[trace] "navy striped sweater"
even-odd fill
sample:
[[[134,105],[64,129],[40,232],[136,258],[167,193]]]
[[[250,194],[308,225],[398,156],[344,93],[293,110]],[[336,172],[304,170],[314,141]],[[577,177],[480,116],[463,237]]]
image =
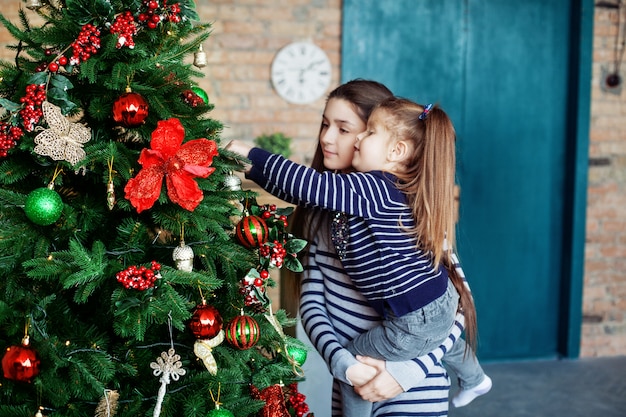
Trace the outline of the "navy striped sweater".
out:
[[[248,156],[253,165],[247,176],[271,193],[296,204],[308,207],[317,207],[344,212],[348,215],[349,237],[342,261],[345,271],[370,304],[381,316],[385,316],[388,308],[398,317],[418,309],[437,299],[446,292],[448,276],[445,268],[433,265],[430,254],[416,248],[416,240],[402,229],[414,226],[411,209],[407,204],[406,197],[395,185],[395,176],[378,171],[344,174],[322,173],[255,147]]]
[[[350,279],[345,273],[328,235],[329,224],[321,226],[311,241],[307,255],[303,260],[305,267],[303,275],[299,313],[305,330],[311,341],[327,364],[334,378],[332,409],[332,417],[338,417],[344,415],[339,393],[338,382],[349,383],[346,377],[346,370],[358,362],[344,346],[357,335],[381,324],[379,316],[355,287]],[[448,415],[448,392],[450,383],[441,359],[459,339],[463,329],[464,317],[457,312],[457,320],[448,338],[438,348],[424,356],[409,361],[397,362],[386,362],[386,369],[405,391],[392,399],[374,403],[373,415],[364,417],[418,416],[423,417],[443,417]],[[456,265],[457,272],[463,277],[463,272],[460,265]],[[324,415],[323,410],[312,410],[320,413]]]

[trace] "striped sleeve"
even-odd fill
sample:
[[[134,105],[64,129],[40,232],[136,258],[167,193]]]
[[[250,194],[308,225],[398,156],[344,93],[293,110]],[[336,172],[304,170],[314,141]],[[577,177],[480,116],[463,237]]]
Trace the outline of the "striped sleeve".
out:
[[[284,200],[306,207],[317,207],[345,212],[361,217],[369,218],[373,216],[372,211],[384,201],[389,200],[380,196],[389,195],[383,182],[375,176],[368,174],[357,174],[345,175],[328,172],[319,172],[314,169],[295,163],[279,155],[272,154],[259,148],[253,148],[248,156],[254,166],[249,170],[248,177],[269,192]]]
[[[343,346],[357,335],[378,324],[381,320],[377,314],[360,295],[343,271],[341,264],[333,252],[328,252],[323,240],[318,246],[317,237],[311,244],[307,259],[302,285],[300,314],[304,328],[313,344],[329,366],[332,376],[344,382],[348,382],[344,372],[351,366],[358,362]],[[459,337],[463,329],[464,318],[460,314],[448,337],[439,348],[419,358],[402,362],[387,362],[386,367],[389,372],[405,391],[421,385],[425,377],[435,369],[439,369],[441,359]]]
[[[315,242],[311,242],[307,261],[302,282],[300,305],[300,314],[303,326],[312,343],[328,365],[333,377],[342,381],[348,383],[345,373],[348,367],[357,363],[356,359],[342,346],[328,315],[325,302],[325,289],[324,278],[315,260],[318,248]]]

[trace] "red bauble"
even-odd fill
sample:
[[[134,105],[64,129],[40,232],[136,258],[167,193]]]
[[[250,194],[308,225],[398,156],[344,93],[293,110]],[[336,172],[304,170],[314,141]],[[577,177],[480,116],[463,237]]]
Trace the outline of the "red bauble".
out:
[[[141,125],[145,120],[148,115],[148,104],[144,98],[140,94],[131,92],[127,92],[118,98],[113,105],[113,118],[115,122],[126,127],[135,127]]]
[[[267,224],[261,217],[253,215],[249,215],[243,217],[238,223],[236,227],[236,236],[239,242],[246,247],[253,248],[262,246],[268,239],[269,232]]]
[[[8,348],[2,360],[2,367],[5,378],[16,381],[25,382],[31,382],[32,379],[39,374],[39,369],[40,361],[37,352],[28,346],[23,344],[22,346],[12,346]]]
[[[225,331],[225,336],[228,342],[234,347],[241,350],[245,350],[251,348],[258,342],[260,334],[260,329],[258,323],[253,317],[243,314],[234,318],[228,325]]]
[[[199,339],[209,339],[215,337],[222,330],[223,320],[220,314],[216,308],[205,303],[196,306],[196,308],[189,323],[189,327],[194,335]]]

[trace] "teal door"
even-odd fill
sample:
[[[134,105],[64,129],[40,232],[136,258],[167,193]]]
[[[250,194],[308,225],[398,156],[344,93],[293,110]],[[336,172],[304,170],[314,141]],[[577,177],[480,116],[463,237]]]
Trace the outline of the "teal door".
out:
[[[458,139],[458,182],[460,186],[460,216],[457,242],[461,260],[476,300],[479,323],[479,356],[485,360],[541,358],[578,355],[581,301],[587,132],[592,3],[566,0],[531,0],[520,2],[505,0],[343,0],[342,79],[367,78],[383,82],[396,94],[423,103],[437,102],[448,112],[456,126]]]

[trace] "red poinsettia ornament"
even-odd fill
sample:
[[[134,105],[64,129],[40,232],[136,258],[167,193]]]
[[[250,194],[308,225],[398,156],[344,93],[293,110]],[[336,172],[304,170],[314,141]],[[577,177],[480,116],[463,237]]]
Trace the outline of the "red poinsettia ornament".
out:
[[[204,138],[192,140],[182,144],[185,134],[184,128],[177,118],[159,121],[151,137],[151,149],[143,148],[138,161],[143,167],[137,175],[129,180],[125,188],[125,196],[139,212],[151,208],[158,198],[161,192],[163,177],[165,177],[168,197],[173,202],[190,211],[194,210],[204,197],[194,178],[198,177],[206,178],[216,169],[210,167],[214,156],[218,155],[216,142]]]

